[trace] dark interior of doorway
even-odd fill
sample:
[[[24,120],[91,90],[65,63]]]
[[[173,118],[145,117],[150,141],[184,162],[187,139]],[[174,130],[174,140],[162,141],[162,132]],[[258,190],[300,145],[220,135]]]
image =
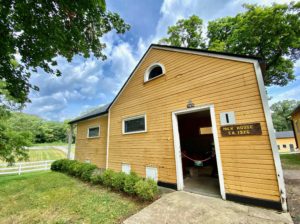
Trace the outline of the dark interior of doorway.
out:
[[[179,115],[178,116],[178,124],[180,139],[182,161],[182,165],[184,181],[184,190],[190,192],[202,194],[210,196],[220,197],[220,192],[218,176],[218,172],[215,153],[213,135],[211,129],[211,119],[209,110],[208,110]]]

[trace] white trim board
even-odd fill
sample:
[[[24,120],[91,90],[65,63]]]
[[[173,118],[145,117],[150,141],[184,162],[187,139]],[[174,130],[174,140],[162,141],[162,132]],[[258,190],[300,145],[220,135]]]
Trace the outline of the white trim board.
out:
[[[201,106],[185,109],[180,110],[172,112],[172,120],[173,130],[174,144],[175,156],[176,168],[177,186],[177,190],[183,190],[184,186],[183,176],[182,169],[181,150],[178,124],[178,120],[177,116],[179,115],[192,113],[205,110],[209,110],[210,112],[210,116],[212,125],[212,129],[215,147],[216,156],[218,172],[219,178],[220,192],[222,199],[226,200],[225,188],[221,157],[220,152],[219,142],[217,129],[216,120],[214,109],[214,105],[204,105],[202,106]]]
[[[282,210],[286,212],[287,210],[286,192],[281,162],[278,150],[277,149],[276,139],[272,120],[269,106],[268,105],[267,97],[262,74],[261,69],[258,62],[256,61],[257,62],[253,63],[255,71],[259,89],[261,98],[267,126],[269,137],[270,142],[272,150],[273,158],[275,164],[276,174],[278,182],[279,192],[281,194],[281,198]]]

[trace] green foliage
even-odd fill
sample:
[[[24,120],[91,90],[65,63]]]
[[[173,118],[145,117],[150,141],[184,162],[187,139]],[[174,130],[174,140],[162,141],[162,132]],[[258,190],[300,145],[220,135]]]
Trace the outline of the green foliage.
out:
[[[11,164],[17,161],[24,160],[28,159],[28,155],[26,150],[25,147],[30,145],[32,141],[32,136],[30,132],[23,130],[25,131],[15,131],[13,126],[10,125],[9,121],[8,121],[11,115],[11,114],[7,109],[2,106],[0,106],[0,160],[2,160]]]
[[[56,171],[63,172],[68,174],[79,178],[85,181],[89,181],[94,184],[100,184],[115,190],[119,191],[123,191],[130,195],[137,195],[140,199],[145,200],[153,200],[158,193],[157,185],[155,181],[149,179],[145,180],[139,177],[133,171],[128,175],[122,172],[115,172],[110,169],[105,170],[99,169],[94,165],[80,162],[75,160],[62,159],[56,161],[52,163],[51,168],[52,171]]]
[[[136,183],[142,179],[136,174],[137,173],[131,172],[130,174],[126,176],[124,183],[124,191],[129,194],[132,195],[136,194],[135,193],[135,188],[134,188]]]
[[[120,191],[124,189],[124,183],[127,175],[126,174],[122,172],[120,172],[116,173],[114,176],[113,174],[112,181],[112,185],[113,189]]]
[[[278,85],[283,86],[295,79],[293,72],[293,64],[300,56],[300,43],[299,39],[300,33],[300,2],[296,3],[284,4],[274,4],[271,6],[265,7],[254,5],[244,5],[246,12],[238,14],[234,17],[226,17],[209,22],[208,31],[209,44],[208,48],[212,50],[221,50],[227,52],[257,56],[263,59],[266,63],[266,72],[264,75],[264,81],[266,85]]]
[[[290,120],[290,116],[292,112],[300,103],[300,101],[292,100],[285,100],[272,104],[274,105],[271,105],[272,114],[272,118],[275,130],[278,131],[285,131],[292,130],[292,125]]]
[[[60,171],[79,178],[85,181],[90,181],[91,177],[93,173],[97,168],[97,166],[92,164],[86,163],[82,163],[78,161],[74,160],[62,159],[56,161],[51,164],[51,170],[56,171]]]
[[[0,87],[0,94],[13,100],[17,103],[22,103],[29,101],[28,94],[30,89],[38,90],[38,87],[31,85],[29,81],[31,72],[36,71],[38,67],[50,74],[61,75],[60,71],[56,69],[58,55],[64,57],[71,62],[73,55],[81,55],[87,58],[92,54],[97,58],[104,60],[106,57],[103,53],[105,45],[101,40],[102,35],[114,30],[118,33],[123,33],[130,28],[118,14],[106,10],[106,5],[105,0],[99,0],[71,1],[67,0],[57,1],[10,1],[0,0],[0,28],[1,32],[0,45],[0,80],[4,80],[5,85]],[[17,53],[21,58],[21,64],[16,63],[16,57]]]
[[[109,169],[107,169],[102,175],[102,177],[103,185],[107,187],[111,187],[112,186],[113,178],[115,174],[115,172],[113,170]]]
[[[169,44],[175,46],[181,46],[191,48],[203,48],[205,47],[205,43],[203,38],[202,37],[203,21],[198,16],[194,15],[193,15],[187,19],[182,19],[177,21],[175,25],[173,26],[168,27],[168,33],[169,37],[168,38],[164,38],[160,40],[160,43],[164,43]]]
[[[264,82],[266,86],[274,85],[285,86],[291,81],[295,79],[293,71],[294,62],[300,58],[300,43],[299,39],[300,33],[300,2],[293,2],[289,4],[273,4],[272,6],[244,5],[246,12],[240,13],[233,17],[226,17],[217,19],[209,22],[207,36],[208,46],[205,46],[202,35],[202,20],[196,16],[183,20],[179,20],[174,26],[169,27],[168,32],[169,38],[164,38],[159,42],[164,42],[176,46],[182,46],[194,48],[206,49],[231,53],[256,56],[262,59],[266,64],[266,72],[264,72]]]
[[[299,153],[297,154],[280,154],[280,158],[282,163],[283,168],[285,169],[289,169],[300,170],[300,155]]]
[[[47,143],[56,142],[66,142],[67,140],[67,135],[68,127],[66,123],[60,122],[48,121],[41,118],[37,116],[18,112],[13,112],[11,117],[8,121],[10,124],[14,129],[14,130],[19,132],[22,131],[30,132],[33,136],[33,142],[36,143],[40,143],[49,142]]]
[[[92,174],[90,179],[91,183],[96,184],[101,184],[103,183],[102,176],[103,170],[101,169],[97,169],[95,170],[94,170]]]
[[[153,200],[157,194],[158,192],[158,190],[157,185],[155,181],[151,179],[146,179],[148,180],[141,180],[136,183],[134,187],[136,193],[138,197],[144,200]]]

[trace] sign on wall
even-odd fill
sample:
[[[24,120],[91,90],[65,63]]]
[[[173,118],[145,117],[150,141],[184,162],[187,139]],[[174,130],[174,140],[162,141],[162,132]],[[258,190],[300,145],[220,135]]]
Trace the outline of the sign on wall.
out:
[[[247,123],[249,124],[245,124],[231,125],[221,126],[221,135],[225,137],[228,136],[236,136],[255,135],[261,135],[262,133],[261,127],[260,123]]]

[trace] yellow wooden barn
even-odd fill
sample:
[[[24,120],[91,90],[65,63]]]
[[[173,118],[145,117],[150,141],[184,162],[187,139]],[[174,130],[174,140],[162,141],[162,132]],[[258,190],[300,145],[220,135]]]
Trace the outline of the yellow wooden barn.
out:
[[[182,190],[219,197],[230,200],[278,209],[286,210],[286,195],[282,171],[265,90],[260,60],[254,57],[152,44],[137,65],[120,91],[111,103],[75,119],[69,123],[77,126],[76,147],[75,156],[77,160],[94,163],[99,167],[111,169],[128,173],[132,170],[143,177],[152,178],[160,185],[173,188],[177,190]]]

